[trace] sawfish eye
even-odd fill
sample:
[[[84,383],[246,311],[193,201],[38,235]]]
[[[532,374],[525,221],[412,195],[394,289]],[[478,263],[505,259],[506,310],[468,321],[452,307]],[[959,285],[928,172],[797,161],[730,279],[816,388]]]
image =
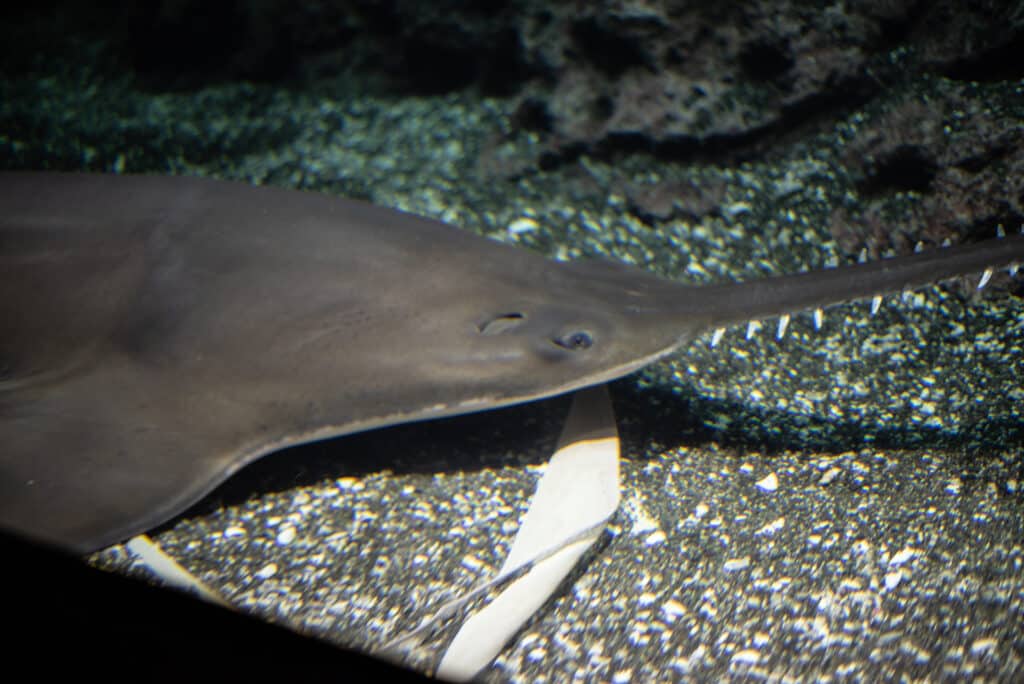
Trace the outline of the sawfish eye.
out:
[[[576,331],[554,338],[553,342],[557,345],[569,350],[574,351],[587,349],[591,347],[593,343],[593,337],[589,332],[581,330],[582,331]]]

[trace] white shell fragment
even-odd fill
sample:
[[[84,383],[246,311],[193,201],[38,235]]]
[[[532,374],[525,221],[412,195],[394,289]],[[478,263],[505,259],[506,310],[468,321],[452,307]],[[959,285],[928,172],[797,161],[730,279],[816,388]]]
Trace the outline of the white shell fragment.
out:
[[[537,221],[530,217],[521,217],[514,220],[508,225],[507,230],[509,234],[514,235],[533,232],[539,228]]]
[[[759,489],[766,492],[772,492],[776,491],[779,485],[779,481],[775,473],[771,473],[754,484]]]

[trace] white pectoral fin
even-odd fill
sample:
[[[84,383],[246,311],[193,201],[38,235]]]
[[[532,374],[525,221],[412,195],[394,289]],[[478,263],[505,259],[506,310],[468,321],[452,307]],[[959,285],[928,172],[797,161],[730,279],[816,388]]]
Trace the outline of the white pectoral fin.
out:
[[[148,536],[143,534],[133,538],[124,545],[133,554],[157,576],[170,587],[192,594],[208,602],[228,608],[233,608],[227,601],[184,568],[176,561],[161,550]]]
[[[523,574],[507,585],[494,600],[465,621],[443,657],[437,672],[438,677],[452,681],[468,681],[491,662],[507,642],[550,597],[576,565],[579,559],[601,535],[607,522],[619,505],[619,441],[607,389],[604,385],[577,392],[559,442],[559,447],[546,468],[501,571],[488,585],[519,573]]]

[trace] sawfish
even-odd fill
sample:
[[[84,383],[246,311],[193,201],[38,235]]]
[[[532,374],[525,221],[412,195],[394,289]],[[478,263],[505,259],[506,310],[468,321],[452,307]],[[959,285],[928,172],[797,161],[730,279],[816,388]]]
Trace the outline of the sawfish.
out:
[[[0,175],[0,527],[77,552],[89,552],[141,533],[184,511],[245,465],[283,447],[399,423],[467,413],[548,397],[618,378],[663,358],[707,330],[902,290],[1024,262],[1024,236],[1018,235],[881,260],[745,282],[695,286],[673,282],[632,266],[603,260],[557,261],[426,218],[325,194],[190,177],[29,172]]]

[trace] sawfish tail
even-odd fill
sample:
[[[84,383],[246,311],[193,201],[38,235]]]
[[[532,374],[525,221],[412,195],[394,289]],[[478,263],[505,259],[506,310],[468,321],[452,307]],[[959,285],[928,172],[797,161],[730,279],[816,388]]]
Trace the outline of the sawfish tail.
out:
[[[934,249],[914,254],[755,281],[717,285],[700,288],[700,305],[708,317],[709,328],[718,328],[739,323],[820,308],[839,303],[913,289],[951,278],[980,274],[988,270],[1019,267],[1024,261],[1024,234],[953,247]]]

